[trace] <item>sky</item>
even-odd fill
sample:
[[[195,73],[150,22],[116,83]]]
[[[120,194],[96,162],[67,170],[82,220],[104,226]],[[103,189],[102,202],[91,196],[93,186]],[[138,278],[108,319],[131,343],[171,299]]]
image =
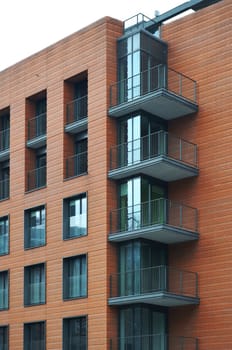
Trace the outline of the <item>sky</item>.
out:
[[[142,13],[150,18],[154,18],[156,10],[161,14],[176,6],[177,6],[188,0],[0,0],[0,71],[37,52],[105,16],[110,16],[123,21],[139,13]]]

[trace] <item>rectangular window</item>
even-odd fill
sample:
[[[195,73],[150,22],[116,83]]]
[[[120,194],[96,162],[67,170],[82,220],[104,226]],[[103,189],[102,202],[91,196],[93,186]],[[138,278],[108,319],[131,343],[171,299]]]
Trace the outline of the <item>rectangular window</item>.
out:
[[[7,216],[0,218],[0,255],[3,255],[8,254],[9,250],[9,221]]]
[[[75,349],[80,350],[87,350],[87,318],[85,317],[75,317],[77,318],[73,318],[65,319],[63,321],[63,350],[71,350]]]
[[[82,236],[87,234],[87,199],[86,194],[84,194],[79,196],[70,198],[64,200],[64,220],[63,231],[64,229],[63,235],[64,239],[67,239]]]
[[[25,211],[25,232],[24,239],[25,237],[24,244],[25,248],[30,248],[37,247],[45,245],[46,234],[45,217],[45,206],[41,206],[36,208],[30,209]]]
[[[0,272],[0,310],[4,310],[8,309],[8,287],[9,289],[8,282],[8,271],[2,271],[4,272]]]
[[[46,340],[45,331],[46,333],[45,326],[45,322],[35,322],[37,323],[24,324],[24,350],[45,350],[46,348]]]
[[[63,299],[69,299],[83,297],[87,296],[87,272],[86,259],[86,255],[82,255],[78,256],[69,258],[65,258],[63,262]]]
[[[0,349],[2,350],[6,350],[10,349],[8,347],[8,326],[0,326]]]
[[[39,264],[25,267],[24,270],[24,305],[28,306],[29,305],[45,304],[45,291],[46,290],[45,285],[45,264],[41,263],[43,264]]]

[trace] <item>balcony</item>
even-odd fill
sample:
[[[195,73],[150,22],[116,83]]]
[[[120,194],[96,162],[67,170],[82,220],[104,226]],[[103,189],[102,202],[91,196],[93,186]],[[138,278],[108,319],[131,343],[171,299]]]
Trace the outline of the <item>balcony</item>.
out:
[[[8,179],[0,180],[0,201],[3,200],[8,199],[9,197],[9,177]]]
[[[165,334],[144,334],[146,335],[131,336],[127,336],[118,338],[110,339],[109,350],[155,350],[198,350],[198,339],[189,337],[177,337]]]
[[[66,175],[65,177],[66,179],[76,177],[85,174],[87,174],[87,158],[88,154],[87,152],[83,152],[67,158],[66,161]]]
[[[195,81],[180,73],[173,70],[164,65],[159,65],[151,68],[136,75],[111,85],[110,90],[110,102],[109,115],[116,118],[139,110],[143,110],[166,120],[169,120],[188,115],[197,112],[198,108],[197,101],[197,85]]]
[[[38,115],[34,118],[28,120],[28,136],[27,147],[36,149],[46,145],[46,113],[41,113],[43,114]]]
[[[1,163],[3,161],[9,160],[9,148],[10,134],[10,130],[9,128],[1,131],[0,132],[0,159]]]
[[[42,166],[44,167],[36,168],[28,172],[27,181],[27,187],[26,185],[27,191],[30,191],[42,188],[46,186],[46,166]]]
[[[65,131],[69,133],[74,134],[81,132],[87,129],[87,118],[88,112],[87,113],[88,102],[87,95],[80,98],[74,100],[70,102],[66,105],[66,120]]]
[[[154,304],[152,305],[171,307],[181,306],[195,304],[199,304],[198,291],[198,277],[196,273],[180,270],[165,266],[157,266],[143,269],[130,271],[113,275],[110,276],[110,297],[108,301],[109,305],[125,305],[139,303]]]
[[[198,175],[197,156],[197,145],[184,140],[164,131],[159,131],[150,135],[125,143],[112,147],[110,151],[110,170],[108,174],[109,178],[116,180],[142,173],[165,181],[174,181]]]
[[[160,242],[167,244],[171,244],[185,242],[198,239],[198,213],[197,209],[164,198],[161,198],[135,205],[110,211],[110,228],[109,241],[116,242],[121,242],[127,240],[142,238]]]

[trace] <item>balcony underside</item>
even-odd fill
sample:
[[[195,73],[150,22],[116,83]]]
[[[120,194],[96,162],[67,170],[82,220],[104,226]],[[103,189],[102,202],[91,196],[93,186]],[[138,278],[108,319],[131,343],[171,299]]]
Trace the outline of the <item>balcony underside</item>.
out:
[[[84,131],[87,129],[88,122],[87,118],[83,118],[83,119],[77,121],[71,122],[73,123],[66,124],[65,128],[65,132],[69,133],[74,134]]]
[[[144,174],[167,182],[172,181],[178,180],[190,177],[197,176],[198,174],[198,168],[195,167],[163,155],[164,156],[158,156],[154,158],[146,160],[130,165],[112,170],[109,171],[108,176],[111,179],[116,180],[121,179],[132,176],[138,174]]]
[[[170,120],[192,114],[198,111],[198,106],[194,103],[189,100],[182,97],[165,89],[162,88],[150,93],[139,97],[132,100],[128,102],[122,103],[112,107],[110,107],[109,112],[110,117],[120,117],[139,110],[143,110],[159,117],[166,120]]]
[[[27,146],[28,148],[37,149],[46,145],[46,135],[40,135],[42,136],[35,137],[27,141]]]
[[[9,148],[3,151],[0,151],[0,162],[2,162],[10,159],[9,158],[10,153]]]
[[[112,242],[122,242],[128,240],[136,239],[141,238],[155,241],[167,244],[172,244],[190,241],[197,240],[199,237],[198,233],[193,231],[164,224],[157,224],[141,228],[137,230],[130,231],[124,232],[110,233],[108,239]]]
[[[140,303],[150,304],[160,306],[172,307],[190,305],[194,305],[199,304],[199,297],[184,296],[171,293],[163,291],[156,291],[158,292],[148,293],[140,295],[125,296],[110,298],[108,301],[109,305],[114,306],[119,306]]]

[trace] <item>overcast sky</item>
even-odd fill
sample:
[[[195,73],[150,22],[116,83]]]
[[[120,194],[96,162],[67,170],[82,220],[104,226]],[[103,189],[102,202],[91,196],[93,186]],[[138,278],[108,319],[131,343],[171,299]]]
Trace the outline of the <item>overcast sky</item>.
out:
[[[93,22],[105,16],[110,16],[123,21],[141,12],[150,18],[154,17],[155,9],[162,13],[188,0],[0,0],[0,71],[65,37]]]

